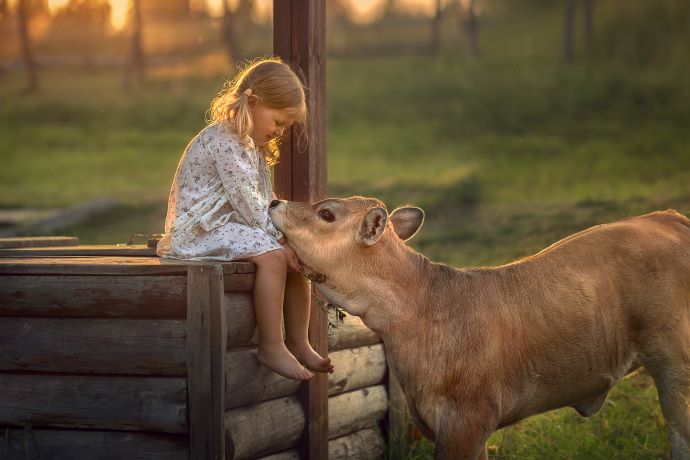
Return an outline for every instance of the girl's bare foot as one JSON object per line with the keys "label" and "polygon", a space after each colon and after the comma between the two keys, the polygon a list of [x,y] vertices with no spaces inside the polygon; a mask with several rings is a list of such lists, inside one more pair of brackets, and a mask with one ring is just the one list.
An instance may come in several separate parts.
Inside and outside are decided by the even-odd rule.
{"label": "girl's bare foot", "polygon": [[334,367],[331,363],[331,359],[321,357],[311,346],[308,342],[292,343],[288,342],[287,345],[288,350],[292,353],[297,360],[309,369],[316,372],[325,373],[334,373]]}
{"label": "girl's bare foot", "polygon": [[309,380],[315,376],[301,364],[288,350],[283,343],[275,345],[260,346],[257,353],[257,358],[260,363],[284,377],[295,380]]}

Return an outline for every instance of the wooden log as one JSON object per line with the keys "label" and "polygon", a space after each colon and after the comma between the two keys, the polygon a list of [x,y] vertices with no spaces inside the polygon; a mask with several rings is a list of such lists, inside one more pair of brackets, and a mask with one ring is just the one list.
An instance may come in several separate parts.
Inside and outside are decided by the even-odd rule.
{"label": "wooden log", "polygon": [[[328,460],[377,460],[383,458],[384,452],[384,442],[379,429],[371,428],[358,431],[349,435],[330,440],[328,444]],[[289,450],[275,454],[260,458],[259,460],[301,460],[297,450]]]}
{"label": "wooden log", "polygon": [[331,311],[329,314],[329,319],[332,323],[337,324],[337,328],[332,328],[329,334],[329,350],[338,350],[382,343],[380,337],[375,333],[366,327],[360,318],[356,316],[348,315],[340,323],[336,323],[335,312]]}
{"label": "wooden log", "polygon": [[392,372],[388,372],[388,382],[389,400],[387,422],[388,420],[388,439],[390,443],[399,441],[405,434],[407,426],[407,422],[410,418],[409,416],[406,398],[400,385],[396,377]]}
{"label": "wooden log", "polygon": [[299,389],[300,382],[285,378],[258,363],[256,356],[256,349],[246,349],[244,350],[233,350],[227,353],[225,357],[226,387],[225,399],[226,409],[243,406],[294,394]]}
{"label": "wooden log", "polygon": [[330,354],[336,371],[328,376],[329,386],[328,395],[331,396],[379,384],[384,381],[387,369],[384,349],[382,344],[375,345],[337,351]]}
{"label": "wooden log", "polygon": [[0,321],[0,371],[22,371],[45,372],[126,374],[184,376],[186,372],[186,322],[179,320],[84,319],[60,318],[5,318]]}
{"label": "wooden log", "polygon": [[225,313],[227,325],[227,346],[230,348],[258,343],[258,334],[256,327],[253,299],[253,294],[250,292],[225,292]]}
{"label": "wooden log", "polygon": [[379,429],[364,429],[345,436],[334,439],[329,442],[329,460],[376,460],[382,458],[384,454],[384,442]]}
{"label": "wooden log", "polygon": [[76,246],[79,245],[79,237],[57,236],[41,236],[39,237],[8,237],[0,238],[0,249],[18,248],[41,247],[72,246]]}
{"label": "wooden log", "polygon": [[130,377],[100,376],[0,374],[0,425],[43,427],[83,428],[94,429],[146,431],[169,433],[186,433],[186,382],[184,378],[172,377]]}
{"label": "wooden log", "polygon": [[236,460],[241,460],[280,451],[293,447],[301,436],[305,426],[305,420],[304,411],[298,399],[294,396],[269,401],[253,406],[242,407],[226,412],[225,418],[226,436],[226,458]]}
{"label": "wooden log", "polygon": [[[226,436],[226,455],[228,459],[245,459],[287,450],[295,446],[305,428],[305,418],[303,406],[295,396],[289,396],[250,406],[245,406],[228,411],[225,416]],[[387,406],[386,386],[378,385],[328,398],[329,412],[329,439],[337,438],[356,431],[374,426],[385,417]]]}
{"label": "wooden log", "polygon": [[[258,344],[258,334],[256,327],[252,292],[226,292],[225,297],[227,328],[227,344],[229,348],[233,348]],[[359,317],[348,315],[336,328],[332,328],[328,333],[328,347],[330,351],[376,344],[381,342],[379,336],[365,326]],[[329,314],[330,321],[335,323],[334,311]]]}
{"label": "wooden log", "polygon": [[366,428],[374,426],[386,416],[388,401],[387,392],[384,384],[351,392],[345,393],[329,398],[329,440],[338,437]]}
{"label": "wooden log", "polygon": [[[299,389],[299,382],[285,378],[279,375],[258,363],[255,349],[231,350],[226,355],[225,363],[226,377],[226,408],[229,409],[286,396],[293,394]],[[327,395],[331,396],[341,393],[382,383],[386,374],[386,365],[385,356],[382,343],[377,345],[337,351],[329,354],[336,368],[334,373],[328,375],[329,390]]]}
{"label": "wooden log", "polygon": [[185,318],[186,314],[186,278],[181,276],[41,276],[6,275],[0,277],[0,316],[110,317]]}
{"label": "wooden log", "polygon": [[225,335],[223,325],[219,323],[224,320],[223,313],[223,270],[219,264],[190,266],[188,270],[188,317],[187,367],[188,365],[190,459],[224,459],[224,373],[222,368],[225,349]]}
{"label": "wooden log", "polygon": [[187,460],[189,453],[187,436],[128,432],[96,431],[41,430],[27,429],[11,429],[0,433],[0,459],[30,459],[75,460]]}

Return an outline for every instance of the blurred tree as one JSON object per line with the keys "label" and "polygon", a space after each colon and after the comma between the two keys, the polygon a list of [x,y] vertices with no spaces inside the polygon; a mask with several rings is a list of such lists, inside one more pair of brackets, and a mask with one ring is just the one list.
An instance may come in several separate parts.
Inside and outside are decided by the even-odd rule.
{"label": "blurred tree", "polygon": [[432,30],[431,51],[434,55],[438,54],[440,50],[441,30],[443,7],[442,0],[435,0],[435,13],[433,17],[432,24]]}
{"label": "blurred tree", "polygon": [[8,16],[9,9],[8,6],[8,0],[0,0],[0,20]]}
{"label": "blurred tree", "polygon": [[141,14],[147,21],[150,19],[160,20],[183,19],[189,17],[191,12],[189,0],[147,0],[140,3]]}
{"label": "blurred tree", "polygon": [[234,34],[233,13],[228,0],[222,0],[223,4],[223,20],[221,29],[222,39],[225,45],[231,65],[233,65],[239,57],[239,45]]}
{"label": "blurred tree", "polygon": [[594,32],[594,12],[595,0],[584,0],[584,25],[585,45],[588,55],[591,56],[594,50],[593,36]]}
{"label": "blurred tree", "polygon": [[[469,60],[477,60],[480,56],[478,40],[478,17],[477,17],[475,0],[465,0],[466,9],[463,15],[461,15],[461,26],[464,30],[467,38],[467,49]],[[464,0],[460,0],[462,5],[463,1]]]}
{"label": "blurred tree", "polygon": [[131,0],[129,12],[130,17],[131,37],[131,51],[126,65],[123,86],[128,89],[132,86],[132,80],[139,86],[143,84],[145,73],[145,66],[143,49],[142,44],[142,21],[141,0]]}
{"label": "blurred tree", "polygon": [[111,7],[108,0],[68,0],[70,1],[56,12],[42,40],[41,50],[51,49],[62,53],[69,52],[82,55],[88,58],[100,53],[103,49],[111,31]]}
{"label": "blurred tree", "polygon": [[37,90],[39,85],[37,66],[32,51],[30,40],[30,36],[29,23],[32,15],[31,4],[30,0],[18,0],[17,9],[17,15],[19,26],[19,30],[22,54],[26,71],[28,86],[28,91],[32,92]]}
{"label": "blurred tree", "polygon": [[564,28],[563,29],[563,59],[568,62],[572,61],[574,54],[574,38],[575,6],[575,0],[565,0]]}

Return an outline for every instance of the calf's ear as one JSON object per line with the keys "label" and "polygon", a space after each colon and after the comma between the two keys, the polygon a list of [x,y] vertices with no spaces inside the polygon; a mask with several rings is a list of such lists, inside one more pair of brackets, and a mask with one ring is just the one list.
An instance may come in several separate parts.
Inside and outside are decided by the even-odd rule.
{"label": "calf's ear", "polygon": [[424,221],[424,212],[421,208],[415,207],[400,207],[393,211],[390,217],[396,234],[404,241],[408,240],[414,236],[421,227]]}
{"label": "calf's ear", "polygon": [[384,208],[376,207],[369,210],[363,219],[357,235],[357,239],[358,243],[370,246],[376,243],[384,232],[388,216],[387,212]]}

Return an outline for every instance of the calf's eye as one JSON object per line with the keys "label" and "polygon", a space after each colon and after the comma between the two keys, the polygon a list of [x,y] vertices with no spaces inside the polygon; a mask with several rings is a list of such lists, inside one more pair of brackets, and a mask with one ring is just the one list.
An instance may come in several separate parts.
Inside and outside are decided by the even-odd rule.
{"label": "calf's eye", "polygon": [[333,222],[335,221],[335,217],[332,212],[328,209],[322,209],[318,211],[318,214],[320,218],[327,222]]}

